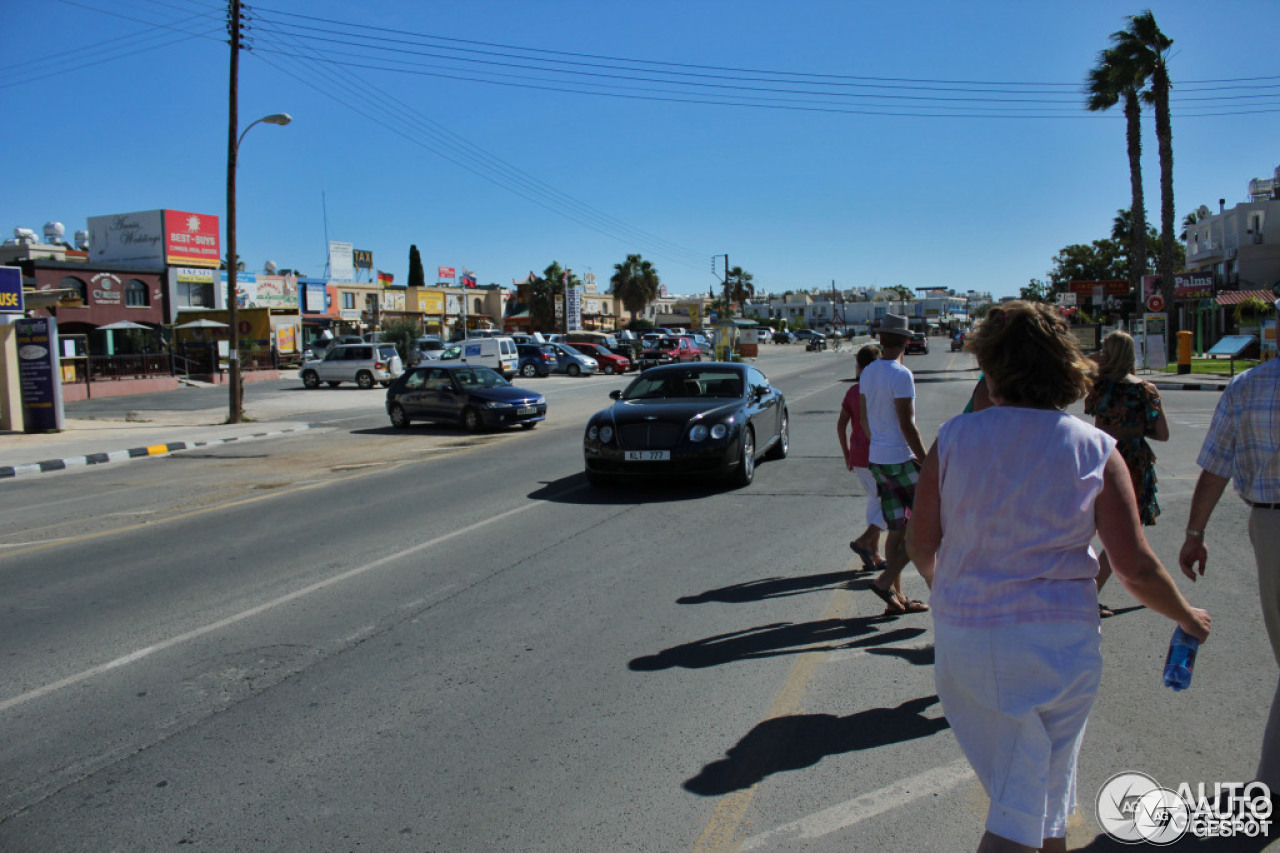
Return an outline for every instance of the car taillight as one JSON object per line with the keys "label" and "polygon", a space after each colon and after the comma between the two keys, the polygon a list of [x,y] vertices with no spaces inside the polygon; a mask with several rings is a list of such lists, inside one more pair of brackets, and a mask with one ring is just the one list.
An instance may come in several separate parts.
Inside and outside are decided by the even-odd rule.
{"label": "car taillight", "polygon": [[386,364],[382,362],[374,362],[374,366],[376,370],[381,370],[386,369]]}

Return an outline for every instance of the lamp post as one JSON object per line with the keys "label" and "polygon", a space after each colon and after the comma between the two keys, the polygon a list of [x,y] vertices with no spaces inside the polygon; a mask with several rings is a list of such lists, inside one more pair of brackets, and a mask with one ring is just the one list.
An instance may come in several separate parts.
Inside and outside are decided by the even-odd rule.
{"label": "lamp post", "polygon": [[291,116],[285,113],[272,114],[254,121],[236,137],[237,115],[233,73],[233,91],[229,138],[227,180],[227,302],[229,326],[228,362],[229,380],[229,423],[241,423],[243,412],[240,364],[238,353],[239,334],[238,327],[238,316],[236,228],[236,176],[238,149],[244,137],[251,128],[260,123],[287,125],[292,121]]}

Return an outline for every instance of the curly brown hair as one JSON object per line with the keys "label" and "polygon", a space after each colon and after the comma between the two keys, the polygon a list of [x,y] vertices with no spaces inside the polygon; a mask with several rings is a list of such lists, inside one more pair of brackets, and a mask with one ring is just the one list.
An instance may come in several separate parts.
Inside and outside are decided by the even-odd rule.
{"label": "curly brown hair", "polygon": [[1063,408],[1086,395],[1092,384],[1096,365],[1084,355],[1064,319],[1048,305],[1024,301],[1013,301],[992,309],[976,333],[966,343],[965,348],[976,356],[980,367],[995,387],[997,395],[1006,404],[1046,408]]}

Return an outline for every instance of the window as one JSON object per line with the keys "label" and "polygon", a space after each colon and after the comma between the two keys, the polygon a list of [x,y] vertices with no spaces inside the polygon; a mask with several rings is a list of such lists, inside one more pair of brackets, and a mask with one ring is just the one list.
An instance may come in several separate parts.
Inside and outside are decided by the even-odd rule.
{"label": "window", "polygon": [[342,298],[342,309],[351,310],[355,309],[355,294],[350,292],[344,292],[341,294]]}
{"label": "window", "polygon": [[480,315],[484,313],[483,298],[476,298],[474,301],[474,305],[473,314]]}
{"label": "window", "polygon": [[59,285],[59,289],[69,289],[74,291],[82,301],[87,301],[86,294],[86,283],[77,277],[66,277],[60,280]]}
{"label": "window", "polygon": [[213,283],[209,281],[179,281],[177,295],[179,307],[213,307]]}
{"label": "window", "polygon": [[143,282],[136,279],[130,279],[125,286],[125,304],[129,307],[147,307],[149,304],[149,287]]}

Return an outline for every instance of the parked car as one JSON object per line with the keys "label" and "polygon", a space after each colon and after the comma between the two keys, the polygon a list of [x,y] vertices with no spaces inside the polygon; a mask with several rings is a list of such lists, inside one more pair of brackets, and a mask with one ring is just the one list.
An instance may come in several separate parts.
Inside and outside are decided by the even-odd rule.
{"label": "parked car", "polygon": [[756,328],[757,336],[757,341],[760,343],[767,343],[771,341],[773,331],[770,327],[764,326],[760,326]]}
{"label": "parked car", "polygon": [[342,335],[335,338],[315,339],[308,345],[303,357],[304,361],[322,359],[328,350],[335,345],[352,343],[356,344],[363,343],[363,339],[355,335]]}
{"label": "parked car", "polygon": [[600,371],[600,363],[593,357],[578,351],[574,346],[557,342],[548,342],[543,345],[545,350],[554,353],[556,360],[553,372],[566,374],[570,376],[593,375]]}
{"label": "parked car", "polygon": [[446,343],[438,336],[432,335],[428,336],[421,336],[415,340],[408,354],[409,366],[413,366],[425,360],[432,360],[438,358],[446,348]]}
{"label": "parked car", "polygon": [[923,332],[915,331],[911,333],[911,338],[907,344],[905,351],[907,353],[919,353],[928,354],[929,350],[929,344],[927,336]]}
{"label": "parked car", "polygon": [[556,358],[555,354],[544,349],[545,344],[516,344],[519,358],[517,371],[520,376],[528,378],[535,377],[545,377],[551,373],[556,363]]}
{"label": "parked car", "polygon": [[638,365],[641,370],[664,364],[679,362],[702,361],[702,352],[689,338],[673,337],[663,337],[644,349],[641,354]]}
{"label": "parked car", "polygon": [[592,357],[596,360],[602,372],[609,375],[625,373],[632,368],[630,358],[614,353],[601,344],[582,342],[574,342],[570,345],[582,354]]}
{"label": "parked car", "polygon": [[698,477],[725,477],[738,487],[752,483],[758,458],[784,459],[789,450],[789,421],[785,397],[770,385],[763,372],[751,365],[709,361],[703,364],[673,364],[651,368],[634,379],[626,389],[609,393],[614,404],[590,417],[584,435],[585,474],[592,486],[608,486],[617,478],[675,475]]}
{"label": "parked car", "polygon": [[822,334],[811,329],[804,328],[796,330],[792,333],[795,339],[804,340],[809,340],[816,336],[821,338]]}
{"label": "parked car", "polygon": [[330,346],[322,359],[304,362],[300,370],[300,376],[305,387],[311,389],[318,388],[323,381],[333,388],[344,382],[353,382],[363,389],[372,388],[376,382],[388,386],[403,373],[402,361],[393,343],[355,343]]}
{"label": "parked car", "polygon": [[474,366],[488,366],[508,378],[515,376],[518,366],[518,357],[517,346],[511,338],[505,336],[488,338],[471,338],[465,339],[448,347],[439,355],[438,360],[448,362],[457,361]]}
{"label": "parked car", "polygon": [[682,336],[691,340],[699,350],[703,356],[709,359],[713,358],[714,352],[711,341],[704,335],[700,333],[690,333]]}
{"label": "parked car", "polygon": [[794,334],[786,330],[778,330],[772,333],[772,342],[776,344],[789,344],[796,340]]}
{"label": "parked car", "polygon": [[434,362],[410,370],[390,385],[386,398],[386,410],[393,426],[403,430],[416,420],[458,424],[470,432],[516,425],[530,430],[546,417],[547,407],[545,397],[539,393],[514,386],[496,371],[488,367]]}

